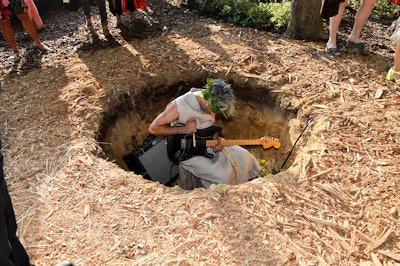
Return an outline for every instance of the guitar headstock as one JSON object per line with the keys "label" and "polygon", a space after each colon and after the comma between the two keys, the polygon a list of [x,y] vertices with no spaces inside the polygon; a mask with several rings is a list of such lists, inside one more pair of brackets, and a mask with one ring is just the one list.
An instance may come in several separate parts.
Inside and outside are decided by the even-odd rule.
{"label": "guitar headstock", "polygon": [[261,143],[264,149],[271,148],[269,147],[274,147],[275,149],[279,149],[281,145],[281,144],[278,139],[271,137],[267,136],[260,138],[261,142]]}

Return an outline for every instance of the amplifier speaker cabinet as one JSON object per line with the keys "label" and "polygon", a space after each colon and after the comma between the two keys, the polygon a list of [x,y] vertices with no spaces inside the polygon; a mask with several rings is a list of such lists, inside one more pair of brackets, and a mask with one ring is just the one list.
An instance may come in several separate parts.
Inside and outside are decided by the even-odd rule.
{"label": "amplifier speaker cabinet", "polygon": [[145,140],[141,147],[127,153],[122,157],[129,170],[133,171],[136,174],[140,174],[146,179],[161,183],[168,186],[172,184],[177,179],[180,167],[169,160],[167,153],[167,138],[162,136],[151,136]]}

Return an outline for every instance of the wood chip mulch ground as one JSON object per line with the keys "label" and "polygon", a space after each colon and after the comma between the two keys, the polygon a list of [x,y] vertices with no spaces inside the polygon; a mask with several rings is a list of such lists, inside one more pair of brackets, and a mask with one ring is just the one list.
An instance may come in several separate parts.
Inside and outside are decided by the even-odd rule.
{"label": "wood chip mulch ground", "polygon": [[[15,27],[18,43],[24,50],[24,58],[16,64],[10,61],[11,51],[2,39],[0,48],[2,89],[0,96],[0,134],[4,147],[6,181],[9,187],[17,217],[20,237],[34,264],[48,266],[67,259],[78,265],[400,265],[399,217],[400,89],[393,83],[385,80],[385,73],[393,62],[393,46],[386,32],[388,25],[369,21],[363,35],[372,48],[369,56],[346,53],[339,57],[327,56],[323,42],[293,40],[271,33],[238,27],[200,16],[181,7],[149,0],[149,11],[140,14],[137,28],[112,29],[114,19],[109,13],[110,38],[92,36],[86,31],[82,11],[58,10],[43,16],[46,28],[39,33],[44,43],[53,49],[47,54],[37,53],[19,26]],[[105,158],[97,139],[104,114],[121,94],[138,95],[143,91],[211,75],[234,80],[238,84],[268,89],[280,107],[291,113],[298,124],[290,129],[292,145],[309,119],[313,119],[297,145],[290,168],[274,176],[268,176],[237,186],[220,185],[209,189],[200,188],[190,191],[161,185],[124,170]],[[349,29],[343,28],[340,37],[344,39]]]}

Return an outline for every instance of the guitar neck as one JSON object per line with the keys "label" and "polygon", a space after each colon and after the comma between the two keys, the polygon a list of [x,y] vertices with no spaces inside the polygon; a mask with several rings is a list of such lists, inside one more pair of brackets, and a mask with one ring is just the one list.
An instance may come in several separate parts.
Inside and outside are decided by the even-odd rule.
{"label": "guitar neck", "polygon": [[[260,139],[242,139],[244,140],[239,139],[237,140],[220,140],[221,144],[224,146],[244,146],[249,145],[253,146],[258,145],[263,145],[263,144]],[[206,146],[208,147],[212,147],[216,145],[218,141],[219,140],[206,140]]]}

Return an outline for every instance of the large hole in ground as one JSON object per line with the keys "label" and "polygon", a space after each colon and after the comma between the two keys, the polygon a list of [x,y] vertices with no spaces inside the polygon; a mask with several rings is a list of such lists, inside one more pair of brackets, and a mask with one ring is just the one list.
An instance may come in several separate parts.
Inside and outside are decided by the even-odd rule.
{"label": "large hole in ground", "polygon": [[[111,101],[109,109],[105,115],[100,131],[99,141],[107,158],[127,171],[131,170],[123,156],[134,153],[145,154],[151,165],[147,161],[145,168],[156,168],[160,166],[160,154],[156,151],[151,154],[142,150],[143,145],[149,137],[148,128],[153,119],[160,113],[171,100],[185,93],[192,87],[201,88],[204,84],[204,78],[193,83],[181,82],[168,87],[161,86],[143,91],[135,94],[122,94]],[[291,139],[289,135],[289,121],[293,115],[280,108],[268,93],[268,89],[245,87],[239,87],[230,80],[237,99],[235,116],[227,120],[221,116],[217,117],[218,124],[223,128],[222,134],[225,139],[243,139],[247,140],[273,137],[278,139],[281,144],[279,149],[272,148],[265,149],[261,146],[243,146],[256,156],[262,168],[261,177],[282,171],[290,167],[290,162],[286,160],[291,147]],[[167,180],[171,178],[172,166],[168,169],[159,169]],[[295,157],[294,151],[290,156]],[[145,174],[136,172],[136,174]]]}

